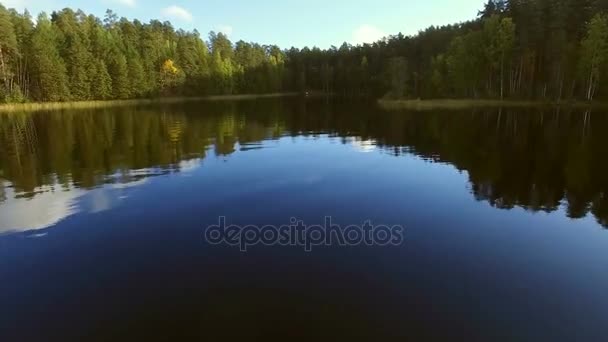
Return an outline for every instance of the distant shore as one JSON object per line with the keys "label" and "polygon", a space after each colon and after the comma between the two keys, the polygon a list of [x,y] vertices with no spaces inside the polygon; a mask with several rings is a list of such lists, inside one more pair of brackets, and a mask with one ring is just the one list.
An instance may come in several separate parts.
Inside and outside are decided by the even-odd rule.
{"label": "distant shore", "polygon": [[[231,101],[303,96],[310,98],[314,97],[327,96],[327,94],[317,93],[308,93],[291,92],[287,93],[255,94],[229,95],[216,95],[192,97],[166,97],[139,99],[117,100],[78,101],[66,102],[46,102],[6,104],[0,104],[0,113],[71,109],[83,109],[116,107],[155,104],[166,104],[202,101]],[[543,101],[505,100],[481,99],[405,99],[395,100],[379,99],[377,102],[381,108],[388,110],[419,110],[450,109],[455,110],[460,109],[497,107],[512,108],[537,107],[554,107],[558,106],[583,108],[594,107],[608,107],[608,103],[602,102],[570,101],[555,102]]]}
{"label": "distant shore", "polygon": [[553,102],[547,101],[529,101],[509,100],[475,99],[463,99],[409,100],[395,100],[379,99],[378,104],[383,108],[389,110],[397,110],[401,109],[420,110],[447,109],[462,109],[488,107],[504,107],[508,108],[519,107],[541,107],[556,106],[579,107],[607,107],[607,103],[594,102],[572,101]]}
{"label": "distant shore", "polygon": [[101,108],[139,105],[152,104],[164,104],[188,102],[201,101],[217,101],[240,100],[249,100],[265,98],[291,97],[302,95],[296,91],[291,93],[252,94],[234,95],[217,95],[193,97],[167,97],[144,99],[114,100],[100,101],[89,101],[57,102],[28,103],[6,104],[0,104],[0,112],[38,111],[47,110],[72,109],[78,109]]}

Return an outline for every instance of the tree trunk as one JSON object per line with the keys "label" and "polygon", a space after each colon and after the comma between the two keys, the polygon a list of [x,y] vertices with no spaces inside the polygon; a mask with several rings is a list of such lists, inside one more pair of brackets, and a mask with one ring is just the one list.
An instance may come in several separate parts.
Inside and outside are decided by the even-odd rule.
{"label": "tree trunk", "polygon": [[524,69],[524,56],[522,55],[520,62],[520,66],[519,77],[517,86],[517,90],[518,94],[521,90],[521,87],[523,75]]}
{"label": "tree trunk", "polygon": [[4,84],[8,91],[8,82],[5,64],[3,54],[2,48],[0,45],[0,67]]}
{"label": "tree trunk", "polygon": [[501,71],[500,88],[500,92],[501,100],[505,99],[504,98],[504,51],[501,57]]}
{"label": "tree trunk", "polygon": [[590,101],[591,101],[592,97],[592,93],[593,83],[594,82],[593,77],[593,71],[591,71],[590,74],[588,87],[587,94],[587,100]]}
{"label": "tree trunk", "polygon": [[560,81],[558,93],[558,97],[557,98],[558,102],[561,102],[563,95],[564,82],[563,77]]}
{"label": "tree trunk", "polygon": [[569,96],[569,98],[573,98],[576,97],[575,91],[576,89],[576,80],[574,79],[571,84]]}

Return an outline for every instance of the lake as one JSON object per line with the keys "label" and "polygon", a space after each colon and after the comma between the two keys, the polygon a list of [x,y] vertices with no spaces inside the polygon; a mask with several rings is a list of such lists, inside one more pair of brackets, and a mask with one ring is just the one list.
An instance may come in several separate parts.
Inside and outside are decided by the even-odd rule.
{"label": "lake", "polygon": [[[212,340],[216,337],[246,336],[250,339],[299,335],[312,338],[395,340],[504,341],[605,341],[608,323],[608,112],[558,108],[445,110],[418,112],[385,112],[368,103],[292,98],[231,102],[209,102],[72,111],[0,114],[0,341],[85,340]],[[245,253],[233,245],[210,242],[205,231],[222,217],[232,225],[286,225],[294,218],[309,224],[322,224],[327,217],[342,227],[370,222],[404,228],[402,243],[389,245],[319,245],[307,251],[299,245],[249,245]]]}

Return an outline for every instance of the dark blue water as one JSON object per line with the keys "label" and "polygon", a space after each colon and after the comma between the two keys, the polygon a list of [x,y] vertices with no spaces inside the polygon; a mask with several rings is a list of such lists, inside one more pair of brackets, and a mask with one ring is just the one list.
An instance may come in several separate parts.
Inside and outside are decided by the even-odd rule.
{"label": "dark blue water", "polygon": [[[328,339],[491,341],[602,341],[608,334],[608,163],[608,117],[607,113],[538,109],[512,111],[493,109],[458,112],[383,112],[370,105],[277,100],[111,109],[92,111],[0,115],[0,341],[215,340],[238,336],[254,340],[294,336]],[[204,240],[205,228],[216,223],[221,215],[232,225],[288,225],[292,216],[309,224],[322,224],[326,216],[342,226],[371,222],[405,227],[404,242],[398,246],[316,246],[310,253],[297,246],[252,246],[244,253],[229,245],[212,245]]]}

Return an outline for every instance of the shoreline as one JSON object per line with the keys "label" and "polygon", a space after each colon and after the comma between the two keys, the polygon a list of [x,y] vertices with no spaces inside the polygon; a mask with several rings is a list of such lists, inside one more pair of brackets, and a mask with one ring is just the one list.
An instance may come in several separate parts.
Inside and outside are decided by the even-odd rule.
{"label": "shoreline", "polygon": [[541,101],[509,100],[475,99],[440,99],[418,100],[392,100],[380,99],[377,102],[380,107],[386,110],[422,110],[445,109],[459,109],[500,107],[505,108],[530,107],[557,107],[561,106],[568,107],[603,107],[608,106],[608,103],[577,101],[565,101],[561,102]]}
{"label": "shoreline", "polygon": [[302,95],[299,92],[291,93],[251,94],[233,95],[217,95],[190,97],[166,97],[142,99],[110,100],[81,101],[63,102],[40,102],[28,103],[6,104],[0,104],[0,113],[4,113],[24,111],[28,112],[35,111],[69,109],[81,109],[102,108],[128,106],[155,104],[164,104],[181,103],[201,101],[228,101],[251,100],[267,98],[293,97]]}

